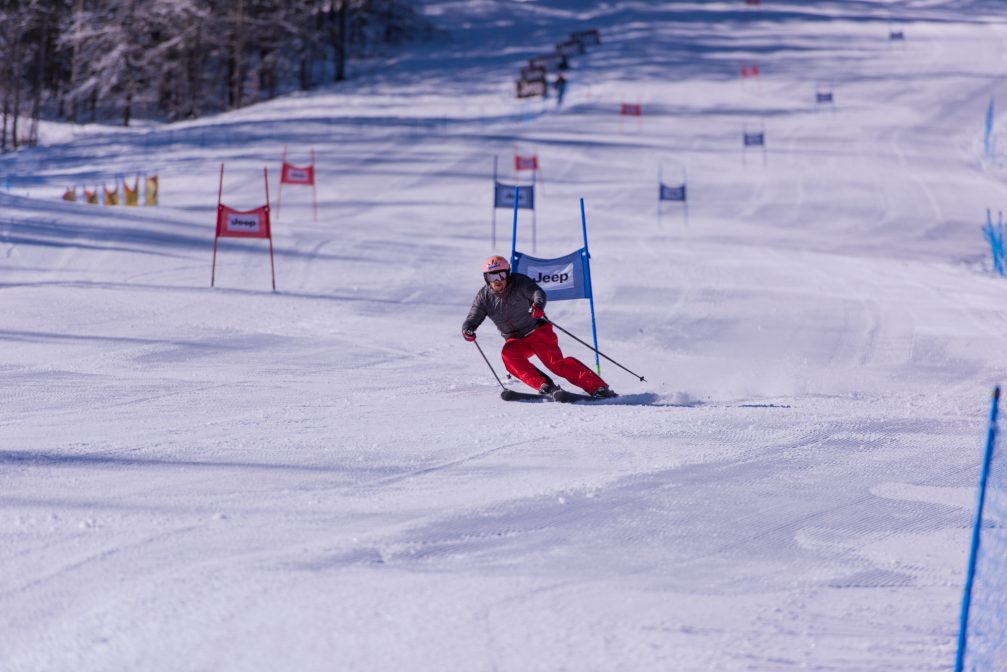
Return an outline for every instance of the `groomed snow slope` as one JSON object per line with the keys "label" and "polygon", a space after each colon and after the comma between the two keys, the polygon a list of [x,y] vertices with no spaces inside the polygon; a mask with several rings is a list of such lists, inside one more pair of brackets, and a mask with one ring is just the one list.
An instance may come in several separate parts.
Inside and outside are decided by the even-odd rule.
{"label": "groomed snow slope", "polygon": [[[49,670],[950,670],[985,415],[991,387],[1004,378],[1007,285],[990,274],[980,230],[984,209],[1007,203],[1001,165],[980,163],[982,122],[989,96],[1003,90],[1007,33],[999,3],[958,1],[732,2],[428,0],[428,12],[452,39],[410,47],[373,75],[326,93],[293,96],[195,123],[131,128],[45,126],[44,146],[0,159],[14,187],[0,198],[0,401],[0,668],[6,672]],[[488,253],[509,253],[509,212],[499,211],[497,249],[489,242],[492,156],[509,166],[515,145],[538,152],[543,170],[537,217],[539,256],[560,256],[580,246],[579,197],[586,200],[601,349],[647,377],[645,384],[604,362],[601,373],[623,397],[606,405],[506,404],[479,353],[458,334]],[[215,290],[208,287],[219,163],[225,160],[224,202],[240,209],[262,204],[262,166],[269,166],[273,202],[282,146],[294,164],[318,155],[319,218],[312,222],[309,190],[285,187],[275,232],[278,293],[271,293],[265,241],[221,241]],[[575,60],[565,105],[516,102],[511,82],[521,64],[577,29],[600,27],[604,45]],[[59,201],[63,188],[142,170],[160,173],[162,207],[102,208]],[[688,224],[668,205],[659,228],[655,200],[659,164],[671,181],[686,168],[690,192]],[[550,304],[554,321],[584,338],[591,332],[586,303]],[[765,125],[768,152],[742,154],[741,131]],[[487,322],[478,337],[499,373],[499,337]],[[836,109],[815,109],[815,85],[835,91]],[[619,121],[620,102],[642,103],[642,119]],[[591,361],[590,351],[562,336],[565,352]],[[759,64],[759,81],[739,79],[741,65]],[[519,247],[530,252],[530,231],[523,213]],[[887,41],[892,26],[906,30],[904,45]]]}

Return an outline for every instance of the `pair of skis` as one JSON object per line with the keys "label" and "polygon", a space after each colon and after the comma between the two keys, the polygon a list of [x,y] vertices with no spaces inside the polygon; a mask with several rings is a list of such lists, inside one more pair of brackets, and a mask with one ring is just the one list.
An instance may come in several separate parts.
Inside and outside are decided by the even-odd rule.
{"label": "pair of skis", "polygon": [[598,397],[570,392],[566,390],[559,389],[551,394],[525,393],[516,391],[509,389],[504,389],[501,393],[501,398],[506,401],[539,402],[543,402],[554,401],[562,403],[570,403],[600,401],[606,399],[610,399],[614,397]]}

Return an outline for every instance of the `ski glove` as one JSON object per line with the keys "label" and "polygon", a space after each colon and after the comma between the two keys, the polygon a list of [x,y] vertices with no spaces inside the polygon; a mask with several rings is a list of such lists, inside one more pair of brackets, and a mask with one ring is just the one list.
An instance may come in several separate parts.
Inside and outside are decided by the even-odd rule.
{"label": "ski glove", "polygon": [[462,334],[464,339],[469,342],[474,342],[476,339],[476,333],[469,329],[463,329]]}
{"label": "ski glove", "polygon": [[545,315],[543,307],[537,304],[532,304],[529,310],[531,317],[538,320],[545,319]]}

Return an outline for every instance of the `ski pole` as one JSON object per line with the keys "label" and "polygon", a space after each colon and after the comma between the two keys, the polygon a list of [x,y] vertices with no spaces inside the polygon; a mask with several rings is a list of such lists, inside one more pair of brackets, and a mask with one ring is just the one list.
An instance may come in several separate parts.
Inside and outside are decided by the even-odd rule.
{"label": "ski pole", "polygon": [[614,360],[598,350],[588,343],[582,340],[551,320],[548,320],[552,325],[575,340],[589,348],[602,357],[636,377],[642,382],[646,382],[644,377],[637,374]]}
{"label": "ski pole", "polygon": [[477,348],[493,374],[497,381],[503,389],[507,389],[498,376],[492,366],[488,359],[482,350],[477,341],[473,340],[472,343],[476,345]]}

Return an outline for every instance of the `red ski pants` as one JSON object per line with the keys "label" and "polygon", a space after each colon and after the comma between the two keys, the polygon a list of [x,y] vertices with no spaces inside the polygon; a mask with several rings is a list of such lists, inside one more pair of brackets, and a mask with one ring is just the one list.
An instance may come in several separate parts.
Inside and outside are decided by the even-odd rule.
{"label": "red ski pants", "polygon": [[580,361],[571,357],[564,357],[559,347],[557,337],[551,324],[545,323],[526,337],[506,339],[501,355],[505,368],[513,375],[536,390],[546,381],[529,359],[533,354],[551,371],[583,389],[590,395],[608,384]]}

